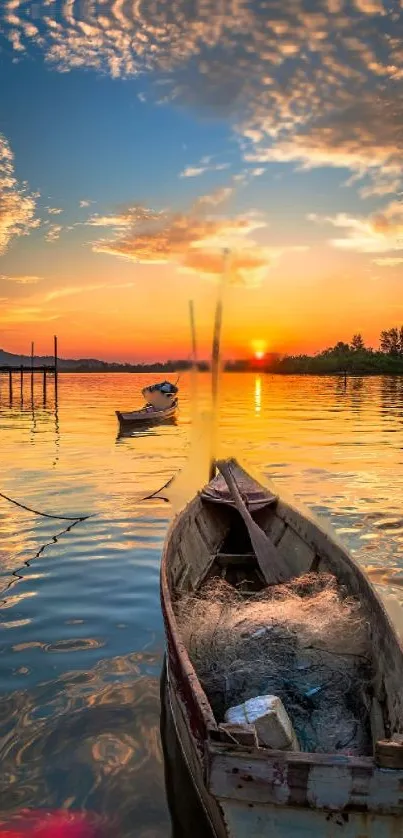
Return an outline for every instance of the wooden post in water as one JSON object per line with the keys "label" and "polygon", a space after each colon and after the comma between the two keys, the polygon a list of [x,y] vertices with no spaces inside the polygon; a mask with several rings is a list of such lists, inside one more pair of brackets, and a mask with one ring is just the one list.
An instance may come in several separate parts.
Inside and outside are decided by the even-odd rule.
{"label": "wooden post in water", "polygon": [[34,384],[34,344],[32,341],[31,346],[31,399],[33,402]]}
{"label": "wooden post in water", "polygon": [[23,401],[23,365],[21,365],[20,368],[20,396],[21,404]]}
{"label": "wooden post in water", "polygon": [[13,398],[13,388],[12,375],[12,371],[10,368],[9,373],[9,397],[10,405],[12,404]]}
{"label": "wooden post in water", "polygon": [[58,386],[58,343],[57,336],[54,336],[54,370],[55,392],[55,400],[57,404]]}
{"label": "wooden post in water", "polygon": [[47,387],[46,368],[44,368],[43,371],[43,399],[44,405],[46,405]]}

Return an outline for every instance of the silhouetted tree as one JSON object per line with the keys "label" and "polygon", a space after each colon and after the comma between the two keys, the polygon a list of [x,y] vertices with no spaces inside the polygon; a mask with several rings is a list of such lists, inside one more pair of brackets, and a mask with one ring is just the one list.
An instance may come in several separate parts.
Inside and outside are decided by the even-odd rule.
{"label": "silhouetted tree", "polygon": [[356,352],[365,350],[365,344],[362,336],[359,332],[353,336],[351,343],[351,349]]}
{"label": "silhouetted tree", "polygon": [[402,329],[393,328],[389,330],[384,330],[381,332],[380,345],[381,351],[393,357],[398,357],[402,352],[401,341]]}

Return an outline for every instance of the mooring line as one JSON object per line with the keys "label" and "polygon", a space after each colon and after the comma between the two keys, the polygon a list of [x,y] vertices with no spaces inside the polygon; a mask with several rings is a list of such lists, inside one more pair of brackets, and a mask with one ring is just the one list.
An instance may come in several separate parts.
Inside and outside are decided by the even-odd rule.
{"label": "mooring line", "polygon": [[73,521],[77,522],[81,522],[90,518],[98,513],[94,513],[89,515],[81,516],[68,516],[56,515],[40,511],[27,506],[4,494],[0,492],[0,497],[4,499],[18,507],[33,514],[52,519],[61,520]]}

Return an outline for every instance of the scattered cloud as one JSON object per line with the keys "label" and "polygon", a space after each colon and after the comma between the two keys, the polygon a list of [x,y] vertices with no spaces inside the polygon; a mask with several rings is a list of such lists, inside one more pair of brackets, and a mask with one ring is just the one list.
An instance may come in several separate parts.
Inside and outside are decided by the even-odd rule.
{"label": "scattered cloud", "polygon": [[13,282],[17,284],[26,285],[36,284],[42,281],[42,277],[37,276],[33,275],[7,275],[1,274],[0,279],[6,281]]}
{"label": "scattered cloud", "polygon": [[22,324],[26,323],[45,322],[50,322],[58,319],[60,315],[56,313],[48,313],[40,306],[35,305],[31,306],[10,304],[2,313],[2,323]]}
{"label": "scattered cloud", "polygon": [[99,227],[108,227],[117,229],[122,228],[130,229],[134,225],[144,222],[157,220],[161,214],[152,210],[146,208],[139,205],[133,205],[115,214],[107,215],[93,214],[84,224],[88,226]]}
{"label": "scattered cloud", "polygon": [[[30,6],[25,0],[9,0],[4,5],[2,25],[20,61],[34,46],[42,51],[48,63],[63,73],[82,66],[116,78],[151,73],[154,82],[146,96],[193,106],[230,119],[243,141],[246,158],[255,162],[288,161],[304,168],[328,165],[347,168],[370,178],[384,190],[401,177],[403,52],[402,47],[402,11],[387,0],[300,0],[239,3],[231,0],[217,7],[180,0],[158,5],[158,13],[145,4],[122,0],[79,2],[67,0],[62,4],[38,0],[34,26]],[[182,171],[182,177],[197,177],[211,164],[201,162]]]}
{"label": "scattered cloud", "polygon": [[151,210],[137,207],[130,226],[122,230],[116,229],[114,237],[95,241],[92,246],[95,252],[109,254],[143,264],[172,264],[184,273],[194,272],[209,279],[223,274],[223,249],[230,248],[229,273],[230,281],[238,284],[257,285],[264,279],[271,265],[287,248],[266,247],[256,243],[251,236],[254,231],[267,226],[264,216],[257,211],[231,216],[217,215],[218,209],[232,191],[230,187],[200,197],[187,212],[173,212],[155,213]]}
{"label": "scattered cloud", "polygon": [[366,253],[378,253],[403,250],[403,203],[394,200],[381,211],[366,218],[350,216],[346,213],[339,213],[334,216],[321,217],[313,213],[306,216],[309,220],[324,224],[328,224],[345,231],[346,235],[342,238],[331,239],[330,243],[337,248]]}
{"label": "scattered cloud", "polygon": [[44,303],[48,303],[60,299],[76,295],[87,293],[92,293],[107,288],[111,290],[130,288],[135,284],[129,281],[128,283],[110,283],[90,284],[79,286],[61,287],[49,292],[44,298]]}
{"label": "scattered cloud", "polygon": [[92,204],[96,202],[88,200],[86,200],[84,199],[79,201],[79,207],[82,208],[86,208],[90,206]]}
{"label": "scattered cloud", "polygon": [[202,208],[206,206],[217,206],[222,204],[228,200],[232,196],[234,192],[234,188],[229,186],[215,189],[213,192],[200,196],[197,200],[195,204],[196,207]]}
{"label": "scattered cloud", "polygon": [[187,166],[180,174],[180,178],[189,177],[196,177],[204,174],[208,172],[214,172],[226,170],[230,167],[230,163],[211,163],[212,157],[203,157],[199,164]]}
{"label": "scattered cloud", "polygon": [[7,139],[0,133],[0,254],[4,253],[12,239],[22,235],[26,235],[41,223],[35,217],[37,195],[29,192],[28,187],[25,183],[18,183],[14,171],[14,157]]}
{"label": "scattered cloud", "polygon": [[45,235],[45,240],[48,242],[53,242],[57,241],[60,237],[61,232],[63,231],[62,225],[52,224],[48,229]]}
{"label": "scattered cloud", "polygon": [[63,209],[62,208],[50,207],[46,207],[48,214],[53,215],[58,215],[62,213],[63,211]]}
{"label": "scattered cloud", "polygon": [[376,265],[383,267],[396,267],[401,264],[403,265],[403,257],[381,257],[373,260]]}
{"label": "scattered cloud", "polygon": [[359,190],[360,196],[365,199],[379,196],[381,197],[393,193],[397,193],[400,188],[401,184],[400,178],[396,178],[390,177],[390,179],[382,180],[381,176]]}

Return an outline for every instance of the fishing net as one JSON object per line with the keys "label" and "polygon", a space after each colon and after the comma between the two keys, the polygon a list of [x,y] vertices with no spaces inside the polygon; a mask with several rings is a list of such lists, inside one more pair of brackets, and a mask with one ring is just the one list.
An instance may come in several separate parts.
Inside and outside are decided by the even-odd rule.
{"label": "fishing net", "polygon": [[226,710],[258,695],[270,694],[280,697],[292,721],[301,750],[312,752],[341,752],[361,755],[371,753],[368,701],[372,672],[368,625],[358,600],[346,596],[333,575],[316,573],[302,576],[282,585],[269,587],[258,593],[252,594],[241,591],[219,578],[212,579],[195,594],[185,594],[177,600],[175,608],[181,634],[192,662],[218,722],[223,721]]}

